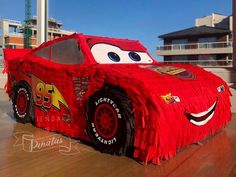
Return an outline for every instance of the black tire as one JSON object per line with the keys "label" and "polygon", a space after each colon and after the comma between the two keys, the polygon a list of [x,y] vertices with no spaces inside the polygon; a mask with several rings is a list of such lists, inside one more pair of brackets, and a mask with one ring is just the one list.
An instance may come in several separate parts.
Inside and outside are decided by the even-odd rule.
{"label": "black tire", "polygon": [[132,156],[133,152],[133,144],[134,128],[132,108],[131,102],[124,92],[116,88],[109,86],[107,86],[102,89],[94,93],[94,95],[89,98],[87,110],[87,121],[88,125],[87,127],[87,131],[92,140],[96,146],[96,148],[102,152],[111,153],[109,154],[125,155]]}
{"label": "black tire", "polygon": [[35,123],[34,119],[33,110],[33,104],[32,93],[30,88],[27,83],[21,82],[20,83],[16,85],[13,89],[13,100],[12,98],[14,114],[17,122],[24,123],[30,123],[34,124]]}

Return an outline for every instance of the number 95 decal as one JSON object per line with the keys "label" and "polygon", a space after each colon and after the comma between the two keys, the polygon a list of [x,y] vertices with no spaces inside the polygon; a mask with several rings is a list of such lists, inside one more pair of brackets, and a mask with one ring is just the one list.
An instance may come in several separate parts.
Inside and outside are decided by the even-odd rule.
{"label": "number 95 decal", "polygon": [[38,106],[48,109],[52,107],[53,106],[58,109],[60,109],[60,103],[66,107],[68,109],[69,109],[68,105],[63,97],[57,88],[54,84],[46,84],[42,81],[36,77],[32,75],[32,83],[34,94],[34,103]]}

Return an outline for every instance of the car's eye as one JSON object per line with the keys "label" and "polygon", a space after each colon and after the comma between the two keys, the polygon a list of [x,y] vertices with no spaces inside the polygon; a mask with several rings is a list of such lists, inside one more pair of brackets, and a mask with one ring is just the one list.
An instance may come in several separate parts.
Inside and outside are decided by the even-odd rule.
{"label": "car's eye", "polygon": [[107,54],[109,58],[110,59],[115,62],[119,62],[120,60],[120,59],[119,55],[114,52],[108,52],[108,54]]}
{"label": "car's eye", "polygon": [[144,52],[139,51],[129,50],[124,50],[117,46],[109,44],[101,43],[97,43],[91,47],[91,52],[96,62],[100,64],[126,64],[124,63],[131,64],[150,63],[154,62],[153,61],[151,57],[149,56],[147,52],[143,51]]}
{"label": "car's eye", "polygon": [[217,90],[219,93],[222,92],[226,91],[225,90],[225,87],[222,85],[218,87]]}
{"label": "car's eye", "polygon": [[129,54],[128,54],[130,58],[134,61],[141,61],[141,59],[140,55],[134,52],[129,52]]}

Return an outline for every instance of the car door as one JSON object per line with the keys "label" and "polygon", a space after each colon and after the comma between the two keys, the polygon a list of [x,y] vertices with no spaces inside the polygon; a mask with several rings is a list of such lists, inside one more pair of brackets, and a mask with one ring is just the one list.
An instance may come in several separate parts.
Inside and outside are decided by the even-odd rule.
{"label": "car door", "polygon": [[[76,133],[74,133],[73,124],[75,124],[75,119],[77,112],[77,106],[78,102],[76,99],[76,93],[74,89],[74,74],[81,71],[79,70],[80,64],[84,62],[84,58],[82,53],[79,48],[77,39],[73,38],[69,38],[55,41],[32,54],[34,54],[41,58],[47,59],[49,60],[40,60],[37,64],[33,66],[32,73],[32,85],[34,98],[34,102],[36,122],[37,126],[45,128],[49,130],[56,131],[73,136]],[[77,132],[80,131],[80,127],[77,126]],[[81,132],[83,131],[81,127]]]}

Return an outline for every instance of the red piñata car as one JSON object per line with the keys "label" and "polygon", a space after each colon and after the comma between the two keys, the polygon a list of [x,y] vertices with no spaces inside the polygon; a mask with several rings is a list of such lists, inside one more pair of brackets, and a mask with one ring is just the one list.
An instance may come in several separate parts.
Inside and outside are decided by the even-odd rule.
{"label": "red pi\u00f1ata car", "polygon": [[99,151],[115,154],[128,154],[145,162],[159,163],[160,159],[172,157],[179,149],[213,134],[219,129],[224,127],[231,117],[229,96],[230,92],[228,87],[222,79],[196,66],[175,64],[176,65],[166,65],[158,63],[151,58],[146,49],[138,41],[112,38],[89,36],[81,34],[74,34],[45,43],[33,50],[4,49],[6,71],[8,75],[6,90],[12,100],[14,112],[17,121],[25,123],[30,122],[39,127],[58,132],[93,143]]}

